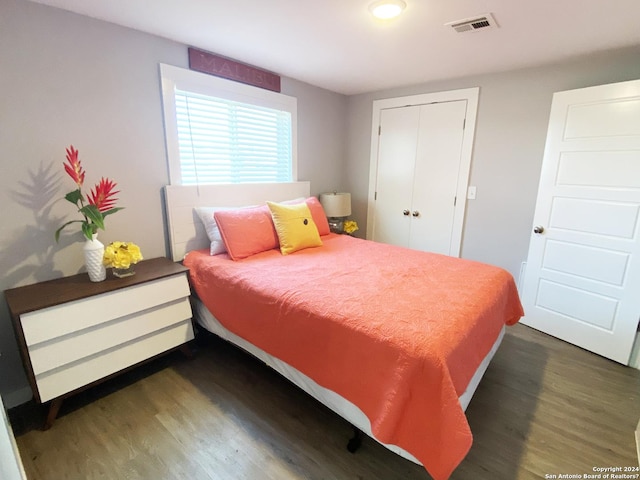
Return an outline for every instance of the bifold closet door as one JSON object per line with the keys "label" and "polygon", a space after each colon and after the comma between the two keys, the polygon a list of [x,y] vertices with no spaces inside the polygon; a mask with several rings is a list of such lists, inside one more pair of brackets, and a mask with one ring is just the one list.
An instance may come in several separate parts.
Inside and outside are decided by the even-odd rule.
{"label": "bifold closet door", "polygon": [[457,185],[464,128],[463,128],[466,109],[466,100],[425,105],[421,106],[417,148],[412,191],[411,224],[408,247],[415,249],[450,255]]}
{"label": "bifold closet door", "polygon": [[435,253],[450,254],[457,186],[461,155],[467,101],[455,101],[386,109],[381,112],[373,240]]}
{"label": "bifold closet door", "polygon": [[418,137],[420,113],[420,106],[384,109],[381,113],[380,136],[376,194],[374,228],[374,235],[373,240],[384,243],[407,247],[409,243],[409,239],[411,223],[410,210],[412,203],[414,170]]}

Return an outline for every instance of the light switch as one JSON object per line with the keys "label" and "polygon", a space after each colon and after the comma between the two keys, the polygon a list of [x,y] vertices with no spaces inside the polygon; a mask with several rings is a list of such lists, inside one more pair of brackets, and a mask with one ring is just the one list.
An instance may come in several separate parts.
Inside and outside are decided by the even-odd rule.
{"label": "light switch", "polygon": [[473,200],[471,199],[476,199],[476,187],[474,186],[469,186],[468,188],[467,199]]}

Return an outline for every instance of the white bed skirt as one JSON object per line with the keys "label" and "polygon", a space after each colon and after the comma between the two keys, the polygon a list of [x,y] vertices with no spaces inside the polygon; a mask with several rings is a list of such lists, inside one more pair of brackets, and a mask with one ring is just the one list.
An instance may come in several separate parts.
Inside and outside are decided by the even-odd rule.
{"label": "white bed skirt", "polygon": [[[213,316],[199,299],[195,299],[195,313],[197,321],[203,328],[240,347],[253,355],[349,422],[393,452],[417,464],[421,464],[413,455],[398,446],[379,442],[372,433],[370,422],[366,415],[355,405],[336,393],[319,385],[313,380],[288,364],[272,356],[228,330]],[[475,391],[490,362],[502,341],[505,331],[504,326],[497,339],[471,379],[464,393],[458,398],[463,410],[466,410]]]}

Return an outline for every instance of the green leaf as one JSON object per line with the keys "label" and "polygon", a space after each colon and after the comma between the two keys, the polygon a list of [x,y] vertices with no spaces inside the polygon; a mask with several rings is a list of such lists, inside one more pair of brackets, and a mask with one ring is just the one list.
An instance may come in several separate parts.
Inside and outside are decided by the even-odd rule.
{"label": "green leaf", "polygon": [[63,229],[67,226],[73,223],[79,223],[77,222],[83,223],[83,229],[84,227],[84,222],[80,220],[73,220],[64,224],[58,229],[56,231],[54,236],[57,243],[59,240],[60,234]]}
{"label": "green leaf", "polygon": [[79,211],[93,223],[95,224],[97,228],[104,229],[104,219],[103,215],[95,205],[89,204],[79,209]]}
{"label": "green leaf", "polygon": [[77,190],[70,192],[69,193],[65,195],[65,199],[72,203],[76,205],[82,200],[83,200],[83,197],[80,189],[77,189]]}
{"label": "green leaf", "polygon": [[87,222],[82,222],[82,230],[84,235],[87,239],[91,240],[93,234],[97,233],[97,231],[96,227],[92,225]]}
{"label": "green leaf", "polygon": [[108,215],[115,213],[125,208],[123,207],[117,207],[108,210],[104,212],[102,212],[102,216],[105,217]]}

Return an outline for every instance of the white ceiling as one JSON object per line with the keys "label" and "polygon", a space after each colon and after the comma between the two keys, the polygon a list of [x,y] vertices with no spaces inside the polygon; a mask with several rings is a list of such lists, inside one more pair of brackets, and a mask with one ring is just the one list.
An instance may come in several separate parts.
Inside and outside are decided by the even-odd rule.
{"label": "white ceiling", "polygon": [[[402,16],[392,21],[374,20],[367,10],[371,0],[164,0],[33,0],[39,3],[49,5],[171,39],[343,94],[354,94],[442,79],[507,70],[559,61],[572,56],[627,46],[638,46],[640,54],[640,0],[406,0],[407,8]],[[492,12],[500,28],[461,34],[443,25],[448,22],[479,15]]]}

